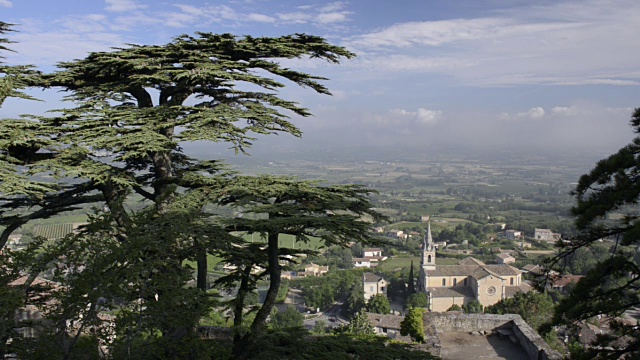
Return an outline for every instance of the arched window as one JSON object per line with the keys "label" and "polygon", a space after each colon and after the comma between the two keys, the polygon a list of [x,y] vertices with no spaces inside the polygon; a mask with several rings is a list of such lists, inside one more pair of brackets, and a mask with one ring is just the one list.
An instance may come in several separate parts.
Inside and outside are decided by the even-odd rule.
{"label": "arched window", "polygon": [[512,278],[510,278],[510,285],[514,285],[514,279]]}
{"label": "arched window", "polygon": [[428,261],[426,262],[431,263],[432,261],[432,256],[430,255],[428,255],[428,260],[427,258]]}
{"label": "arched window", "polygon": [[453,280],[453,286],[456,286],[457,284],[457,280],[455,277]]}
{"label": "arched window", "polygon": [[442,281],[442,286],[446,286],[446,278],[443,278]]}

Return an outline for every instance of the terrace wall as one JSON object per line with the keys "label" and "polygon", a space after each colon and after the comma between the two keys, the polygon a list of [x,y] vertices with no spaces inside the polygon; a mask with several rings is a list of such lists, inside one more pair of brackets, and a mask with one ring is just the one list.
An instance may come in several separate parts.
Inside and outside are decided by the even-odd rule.
{"label": "terrace wall", "polygon": [[438,332],[475,332],[479,331],[492,332],[497,332],[498,329],[510,330],[513,334],[522,348],[526,351],[531,360],[559,360],[563,358],[559,353],[550,348],[546,343],[519,315],[513,314],[504,315],[484,314],[437,313],[425,313],[425,322],[429,322],[433,324]]}

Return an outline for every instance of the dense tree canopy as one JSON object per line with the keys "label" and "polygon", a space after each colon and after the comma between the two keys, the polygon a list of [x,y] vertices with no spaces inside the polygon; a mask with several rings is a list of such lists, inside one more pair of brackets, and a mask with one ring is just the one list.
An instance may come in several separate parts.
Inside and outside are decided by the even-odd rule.
{"label": "dense tree canopy", "polygon": [[389,314],[391,310],[389,301],[385,294],[377,294],[369,298],[365,306],[366,311],[369,312],[381,314]]}
{"label": "dense tree canopy", "polygon": [[426,337],[424,329],[423,316],[424,309],[418,308],[410,308],[401,323],[401,327],[400,331],[402,336],[409,336],[415,341],[420,342],[424,342]]}
{"label": "dense tree canopy", "polygon": [[429,306],[429,298],[427,294],[428,293],[416,293],[409,295],[409,296],[407,300],[407,308],[428,308]]}
{"label": "dense tree canopy", "polygon": [[294,327],[303,327],[304,315],[297,310],[294,306],[289,305],[284,311],[277,311],[275,315],[271,318],[271,327],[275,329],[289,328]]}
{"label": "dense tree canopy", "polygon": [[[636,136],[631,143],[621,149],[616,153],[598,162],[594,169],[581,177],[575,190],[576,204],[572,209],[580,235],[576,239],[564,244],[561,253],[556,259],[560,264],[582,250],[592,248],[603,239],[612,246],[608,256],[600,261],[576,286],[568,298],[562,300],[556,312],[556,320],[569,323],[587,319],[600,315],[615,318],[627,310],[640,305],[640,264],[638,260],[637,251],[640,241],[640,216],[637,211],[637,205],[640,198],[640,137]],[[623,356],[636,357],[640,356],[640,328],[614,322],[612,336],[601,336],[593,348],[587,349],[591,357],[617,359]],[[640,109],[635,109],[630,123],[636,134],[640,133]]]}
{"label": "dense tree canopy", "polygon": [[526,293],[518,292],[513,297],[504,299],[493,305],[486,308],[484,312],[496,314],[519,314],[530,326],[541,332],[543,326],[549,324],[553,316],[554,308],[554,304],[552,298],[546,293],[540,293],[535,291],[531,291]]}
{"label": "dense tree canopy", "polygon": [[[280,284],[281,261],[292,261],[290,256],[308,251],[279,248],[278,235],[287,233],[304,242],[315,236],[328,245],[344,246],[349,240],[370,244],[369,224],[380,219],[367,198],[371,190],[358,186],[327,186],[314,182],[270,176],[242,176],[228,170],[217,160],[195,158],[184,152],[181,143],[196,141],[224,142],[244,153],[258,134],[289,133],[299,137],[301,133],[288,117],[312,115],[304,108],[278,96],[277,91],[290,82],[322,94],[330,94],[321,82],[324,78],[282,67],[277,59],[307,57],[336,62],[353,54],[320,38],[303,34],[271,38],[238,37],[229,34],[198,33],[194,36],[183,35],[164,45],[133,45],[108,52],[95,52],[82,59],[59,64],[59,71],[42,75],[25,68],[2,67],[1,100],[9,96],[23,96],[15,90],[28,86],[65,90],[70,107],[58,110],[55,117],[34,116],[0,122],[0,169],[4,178],[0,190],[0,248],[4,247],[10,233],[31,220],[51,217],[76,209],[93,209],[89,224],[61,240],[33,250],[39,259],[23,269],[32,272],[24,286],[30,289],[36,275],[47,266],[56,268],[55,281],[65,290],[49,292],[55,300],[46,312],[54,322],[51,339],[60,339],[65,357],[72,356],[81,334],[89,334],[114,354],[132,353],[145,347],[148,356],[175,357],[189,350],[195,326],[218,301],[203,290],[207,288],[207,255],[216,255],[236,269],[215,284],[238,293],[229,305],[234,312],[237,357],[246,356],[274,305]],[[247,297],[254,291],[258,280],[268,277],[270,284],[264,303],[259,306],[247,333],[241,333]],[[186,261],[197,263],[196,288],[186,286],[193,278],[193,271]],[[257,235],[265,242],[247,243],[241,235]],[[42,177],[53,177],[54,181],[36,182]],[[7,24],[1,23],[0,32],[8,30]]]}

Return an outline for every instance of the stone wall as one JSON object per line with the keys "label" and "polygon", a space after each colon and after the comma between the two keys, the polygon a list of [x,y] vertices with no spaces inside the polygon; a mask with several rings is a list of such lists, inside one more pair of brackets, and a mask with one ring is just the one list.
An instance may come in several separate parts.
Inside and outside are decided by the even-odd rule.
{"label": "stone wall", "polygon": [[432,312],[424,314],[435,326],[438,331],[443,332],[462,332],[485,331],[490,332],[497,328],[506,327],[512,327],[509,323],[517,318],[521,319],[519,315],[503,315],[481,314],[444,313],[439,313]]}
{"label": "stone wall", "polygon": [[551,349],[535,330],[528,325],[519,315],[518,318],[514,320],[512,330],[523,348],[529,355],[530,359],[535,360],[559,360],[563,358],[559,353]]}
{"label": "stone wall", "polygon": [[504,315],[484,314],[437,313],[425,313],[425,323],[431,323],[438,332],[496,332],[499,330],[505,330],[513,334],[522,348],[527,352],[531,360],[558,360],[563,359],[561,355],[549,347],[536,331],[529,326],[519,315],[513,314]]}

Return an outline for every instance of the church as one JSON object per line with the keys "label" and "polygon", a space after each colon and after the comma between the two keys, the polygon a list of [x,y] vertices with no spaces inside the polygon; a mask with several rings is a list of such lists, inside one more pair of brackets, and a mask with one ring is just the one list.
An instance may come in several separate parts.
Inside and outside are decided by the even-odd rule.
{"label": "church", "polygon": [[507,264],[489,265],[471,257],[461,260],[458,265],[436,265],[436,252],[431,233],[430,220],[428,224],[427,234],[423,242],[423,247],[419,277],[417,288],[419,292],[427,293],[429,298],[429,311],[446,312],[451,306],[455,304],[461,307],[474,300],[478,301],[485,307],[494,304],[503,299],[514,296],[518,292],[526,292],[531,290],[531,286],[522,282],[521,271]]}

